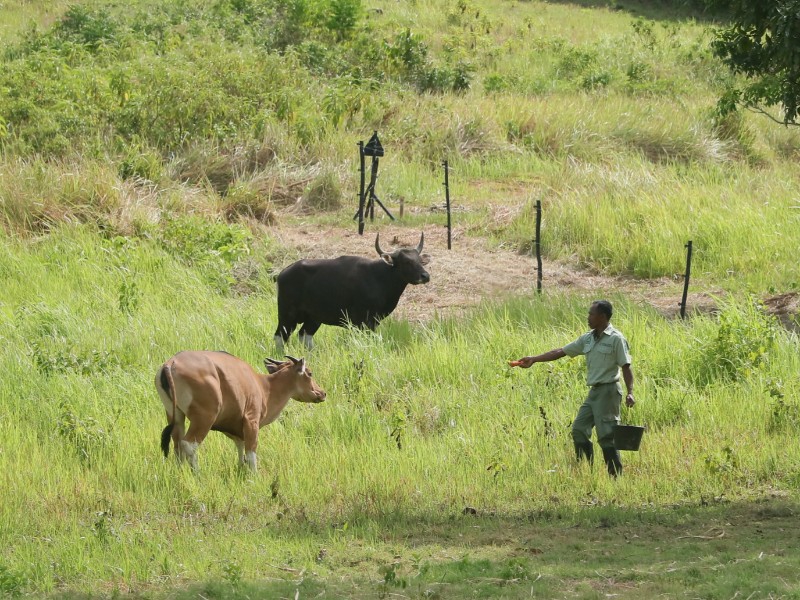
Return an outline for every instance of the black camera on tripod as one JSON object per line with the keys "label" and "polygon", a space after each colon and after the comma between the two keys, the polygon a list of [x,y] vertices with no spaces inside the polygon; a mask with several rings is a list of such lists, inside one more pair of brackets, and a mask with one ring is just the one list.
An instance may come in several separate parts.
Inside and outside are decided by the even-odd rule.
{"label": "black camera on tripod", "polygon": [[[376,130],[366,144],[359,142],[360,168],[359,208],[353,218],[358,220],[359,234],[363,234],[365,215],[369,215],[370,221],[374,221],[374,207],[376,203],[394,221],[394,216],[381,202],[375,193],[375,188],[380,157],[384,156],[384,151]],[[372,160],[369,184],[365,186],[365,156],[370,156]]]}

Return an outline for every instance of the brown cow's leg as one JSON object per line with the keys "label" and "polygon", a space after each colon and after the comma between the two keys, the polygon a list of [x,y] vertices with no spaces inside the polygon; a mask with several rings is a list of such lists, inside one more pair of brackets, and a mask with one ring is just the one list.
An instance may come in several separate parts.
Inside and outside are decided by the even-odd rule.
{"label": "brown cow's leg", "polygon": [[243,439],[237,436],[227,433],[224,434],[233,441],[236,447],[238,456],[238,464],[243,467],[246,463],[245,458],[245,444]]}
{"label": "brown cow's leg", "polygon": [[245,456],[245,463],[253,472],[257,472],[257,464],[256,453],[258,442],[258,438],[259,428],[258,423],[245,419],[243,425],[243,429]]}
{"label": "brown cow's leg", "polygon": [[178,463],[181,463],[186,457],[182,444],[185,434],[185,416],[179,409],[175,416],[174,426],[172,432],[172,437],[174,450]]}
{"label": "brown cow's leg", "polygon": [[210,416],[193,414],[191,419],[189,428],[182,443],[182,448],[185,453],[186,458],[194,471],[198,470],[197,451],[198,448],[210,431],[216,415]]}
{"label": "brown cow's leg", "polygon": [[188,430],[182,443],[182,447],[193,470],[198,470],[197,450],[207,436],[217,419],[223,400],[221,391],[216,385],[213,389],[208,391],[202,403],[195,402],[193,397],[188,405],[186,415],[190,422]]}
{"label": "brown cow's leg", "polygon": [[187,460],[192,470],[197,471],[198,469],[197,453],[198,443],[190,442],[184,439],[181,443],[181,446],[183,458]]}

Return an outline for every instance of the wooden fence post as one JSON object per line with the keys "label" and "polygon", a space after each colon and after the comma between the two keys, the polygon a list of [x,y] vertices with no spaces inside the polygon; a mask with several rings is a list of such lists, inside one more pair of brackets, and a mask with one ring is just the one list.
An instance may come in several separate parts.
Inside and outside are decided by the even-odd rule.
{"label": "wooden fence post", "polygon": [[685,319],[687,300],[688,290],[690,278],[692,251],[692,242],[690,239],[685,246],[687,250],[686,269],[684,279],[684,285],[682,297],[680,304],[680,315],[682,319]]}
{"label": "wooden fence post", "polygon": [[542,269],[541,244],[541,215],[542,211],[541,204],[541,200],[537,200],[536,205],[536,232],[535,247],[537,262],[537,293],[541,294],[542,288],[542,280],[543,276]]}
{"label": "wooden fence post", "polygon": [[446,159],[443,164],[444,168],[444,181],[446,201],[447,225],[447,247],[449,251],[451,248],[451,208],[449,188],[449,173],[448,162]]}

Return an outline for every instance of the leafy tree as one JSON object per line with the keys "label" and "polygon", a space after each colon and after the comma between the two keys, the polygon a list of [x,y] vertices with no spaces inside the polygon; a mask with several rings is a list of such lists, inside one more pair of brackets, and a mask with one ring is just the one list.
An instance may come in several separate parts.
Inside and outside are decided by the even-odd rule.
{"label": "leafy tree", "polygon": [[357,25],[361,16],[362,7],[361,0],[331,0],[330,4],[327,10],[326,27],[335,34],[337,41],[341,41],[351,36]]}
{"label": "leafy tree", "polygon": [[783,113],[783,125],[796,125],[800,111],[800,0],[710,0],[709,4],[730,9],[732,18],[730,26],[719,31],[712,45],[713,51],[734,73],[744,75],[747,79],[745,83],[732,86],[719,101],[718,108],[721,114],[731,113],[741,106],[767,114],[766,107],[781,106]]}

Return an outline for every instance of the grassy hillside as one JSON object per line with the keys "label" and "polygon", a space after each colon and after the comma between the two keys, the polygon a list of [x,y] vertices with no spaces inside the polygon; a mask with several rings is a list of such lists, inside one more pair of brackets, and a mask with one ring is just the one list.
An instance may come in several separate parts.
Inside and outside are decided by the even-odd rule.
{"label": "grassy hillside", "polygon": [[[270,2],[139,2],[126,7],[100,2],[72,7],[54,25],[25,30],[19,13],[32,14],[28,3],[3,7],[20,25],[7,33],[0,105],[3,216],[10,231],[39,231],[58,221],[100,221],[128,235],[135,220],[157,220],[160,211],[199,211],[230,220],[249,215],[273,221],[285,201],[321,188],[329,206],[351,205],[337,216],[347,224],[357,186],[356,142],[378,129],[387,149],[380,182],[384,202],[423,208],[442,201],[442,161],[449,160],[453,191],[476,235],[494,235],[525,250],[533,237],[530,203],[541,198],[547,216],[545,253],[612,274],[657,277],[683,272],[683,243],[693,239],[699,276],[733,291],[745,284],[756,290],[796,290],[797,278],[787,265],[798,251],[796,154],[800,143],[797,133],[751,113],[716,119],[713,108],[730,75],[710,56],[711,22],[674,10],[652,13],[636,5],[582,8],[570,4],[449,2],[374,4],[298,1],[290,14]],[[513,221],[494,226],[487,207],[501,203],[520,209]]]}
{"label": "grassy hillside", "polygon": [[[707,50],[714,19],[662,6],[432,0],[400,2],[141,1],[126,4],[5,2],[0,7],[0,196],[1,364],[0,413],[0,595],[177,595],[192,582],[210,582],[197,593],[209,598],[282,595],[461,597],[476,590],[498,597],[597,597],[593,576],[608,593],[645,594],[794,594],[797,562],[781,532],[798,505],[800,447],[789,442],[800,425],[798,340],[760,306],[764,295],[798,291],[798,133],[749,114],[716,119],[714,101],[729,76]],[[316,406],[291,404],[279,421],[262,432],[258,476],[239,472],[232,443],[215,433],[201,446],[199,476],[162,459],[157,443],[165,420],[151,380],[160,364],[180,349],[224,349],[257,366],[271,354],[276,315],[273,273],[299,254],[279,241],[281,227],[352,227],[358,174],[356,144],[378,130],[388,154],[381,160],[380,195],[410,230],[441,228],[442,162],[447,159],[460,228],[529,254],[536,199],[544,204],[543,247],[547,259],[605,274],[654,279],[682,274],[686,240],[695,243],[694,287],[719,292],[720,313],[676,323],[622,292],[614,292],[615,322],[632,343],[640,404],[624,418],[649,425],[641,453],[625,453],[626,476],[618,481],[574,463],[568,426],[585,391],[582,360],[565,360],[524,371],[507,369],[504,360],[561,346],[583,331],[589,296],[550,284],[542,296],[491,298],[459,317],[385,321],[376,333],[324,328],[308,361],[329,399]],[[769,549],[680,531],[688,508],[715,511],[731,502],[742,509],[741,523],[763,518]],[[664,557],[661,543],[640,550],[662,568],[657,575],[619,549],[612,559],[597,551],[595,530],[611,526],[635,533],[601,543],[626,545],[637,531],[689,540],[682,553]],[[540,563],[540,543],[553,553],[565,526],[582,528],[583,540],[567,543],[591,568],[583,569],[560,550]],[[743,553],[749,568],[717,570],[709,555],[734,565]],[[685,571],[675,582],[668,561],[686,560]],[[532,542],[531,522],[553,535]],[[723,510],[701,516],[726,526]],[[780,508],[757,508],[764,499],[780,498]]]}

